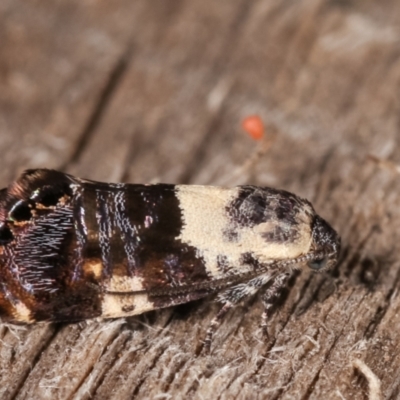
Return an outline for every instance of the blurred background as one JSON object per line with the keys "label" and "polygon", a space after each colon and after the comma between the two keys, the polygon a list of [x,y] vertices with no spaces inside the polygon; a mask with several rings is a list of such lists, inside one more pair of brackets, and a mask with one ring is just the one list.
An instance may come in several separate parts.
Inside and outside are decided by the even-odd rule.
{"label": "blurred background", "polygon": [[[343,241],[342,261],[331,277],[302,276],[290,292],[283,310],[271,319],[271,340],[267,345],[252,335],[258,326],[261,307],[253,305],[243,321],[243,310],[235,312],[218,342],[210,365],[201,359],[193,359],[193,345],[215,313],[214,307],[201,303],[198,314],[183,317],[167,311],[134,331],[127,325],[54,326],[26,328],[16,334],[4,325],[0,333],[4,344],[0,356],[2,398],[29,398],[39,385],[36,398],[143,398],[186,395],[192,398],[240,398],[329,399],[364,399],[369,394],[369,380],[353,368],[352,357],[362,358],[382,382],[383,398],[398,399],[400,302],[397,296],[399,275],[399,180],[394,168],[400,161],[399,143],[400,79],[400,3],[396,1],[348,0],[190,0],[31,0],[0,0],[0,186],[4,187],[26,168],[54,168],[86,178],[108,181],[189,183],[193,184],[250,183],[287,189],[310,199],[319,213],[341,233]],[[265,123],[267,135],[274,131],[276,137],[268,153],[260,159],[250,174],[229,176],[253,154],[257,144],[241,129],[242,120],[250,115],[258,115]],[[158,319],[173,328],[173,333],[154,333]],[[366,156],[371,153],[394,164],[372,163]],[[57,353],[68,346],[75,356]],[[103,350],[115,342],[114,350]]]}
{"label": "blurred background", "polygon": [[212,182],[220,173],[225,173],[250,154],[252,143],[240,134],[240,120],[246,115],[259,114],[267,124],[276,125],[280,132],[276,146],[256,178],[272,185],[290,185],[287,170],[306,170],[309,182],[330,156],[359,157],[370,151],[387,158],[396,148],[398,117],[398,15],[397,2],[351,1],[246,1],[232,0],[219,2],[170,0],[140,1],[38,1],[24,2],[3,0],[0,5],[0,125],[2,164],[0,180],[4,186],[21,169],[44,167],[56,168],[98,179],[145,182],[156,179],[173,182]]}

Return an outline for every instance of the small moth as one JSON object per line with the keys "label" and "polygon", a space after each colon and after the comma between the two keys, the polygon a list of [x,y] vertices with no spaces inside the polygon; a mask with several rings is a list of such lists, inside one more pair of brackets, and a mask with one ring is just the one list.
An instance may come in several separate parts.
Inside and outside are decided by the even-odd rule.
{"label": "small moth", "polygon": [[77,321],[95,317],[112,318],[125,317],[180,304],[215,294],[222,307],[208,329],[204,344],[209,349],[212,337],[227,311],[262,288],[266,288],[263,298],[265,309],[262,319],[262,327],[266,331],[268,312],[294,269],[305,266],[317,271],[326,270],[336,264],[340,247],[340,237],[314,210],[308,201],[288,192],[265,187],[241,186],[232,188],[163,184],[148,185],[134,184],[107,184],[82,179],[52,170],[41,169],[26,171],[7,188],[0,191],[0,315],[3,321],[30,323],[41,321]]}

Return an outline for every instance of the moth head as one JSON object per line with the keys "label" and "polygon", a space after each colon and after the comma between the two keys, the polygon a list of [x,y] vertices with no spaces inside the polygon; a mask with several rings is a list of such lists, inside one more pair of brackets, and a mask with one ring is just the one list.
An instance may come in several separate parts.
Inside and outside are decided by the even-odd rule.
{"label": "moth head", "polygon": [[335,266],[338,260],[341,245],[339,236],[333,228],[323,219],[317,215],[314,218],[312,229],[312,236],[311,257],[308,261],[308,265],[312,270],[320,272],[320,271],[327,270]]}

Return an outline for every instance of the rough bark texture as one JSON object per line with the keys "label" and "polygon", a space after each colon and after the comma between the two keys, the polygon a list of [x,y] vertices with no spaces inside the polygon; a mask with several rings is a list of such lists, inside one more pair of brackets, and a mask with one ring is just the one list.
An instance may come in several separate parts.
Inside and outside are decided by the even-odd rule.
{"label": "rough bark texture", "polygon": [[297,277],[270,321],[270,338],[264,341],[258,328],[263,306],[255,299],[232,311],[215,336],[210,356],[194,357],[194,350],[219,306],[208,300],[124,320],[55,325],[14,326],[0,325],[0,399],[263,399],[379,399],[379,382],[384,400],[400,397],[400,207],[400,176],[365,159],[368,152],[400,163],[399,139],[400,91],[400,1],[280,0],[154,0],[42,1],[2,0],[0,4],[0,183],[2,188],[26,168],[50,167],[97,180],[113,181],[217,184],[231,177],[233,169],[247,160],[255,145],[240,130],[240,120],[255,112],[279,131],[271,151],[259,162],[251,176],[236,176],[229,184],[246,183],[285,188],[311,200],[320,215],[329,220],[342,236],[343,250],[339,266],[330,274],[303,274]]}

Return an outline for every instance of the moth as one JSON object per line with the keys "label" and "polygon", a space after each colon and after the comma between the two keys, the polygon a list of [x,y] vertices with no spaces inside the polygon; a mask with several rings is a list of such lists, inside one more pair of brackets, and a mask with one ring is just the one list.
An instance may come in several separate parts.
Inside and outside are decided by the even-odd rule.
{"label": "moth", "polygon": [[262,288],[266,290],[262,298],[265,308],[262,318],[262,328],[266,330],[269,311],[295,268],[306,267],[318,272],[336,265],[340,248],[340,238],[327,222],[316,214],[310,202],[286,191],[254,186],[222,187],[163,184],[148,185],[136,184],[108,184],[81,179],[53,170],[26,170],[18,179],[0,192],[0,315],[3,321],[19,323],[33,323],[39,321],[77,321],[96,317],[111,318],[125,317],[193,301],[215,293],[222,308],[209,326],[204,343],[209,350],[212,337],[227,311]]}

